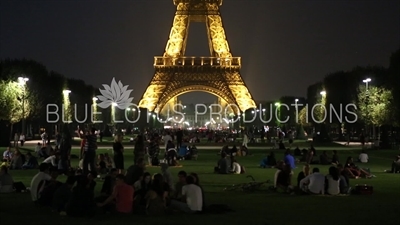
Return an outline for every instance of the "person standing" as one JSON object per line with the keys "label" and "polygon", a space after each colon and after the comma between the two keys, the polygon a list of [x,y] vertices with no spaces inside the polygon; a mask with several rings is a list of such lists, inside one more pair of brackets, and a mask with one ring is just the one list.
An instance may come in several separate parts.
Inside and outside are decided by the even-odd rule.
{"label": "person standing", "polygon": [[248,145],[247,147],[249,140],[249,138],[247,133],[246,131],[243,135],[243,141],[242,146],[246,148],[248,148]]}
{"label": "person standing", "polygon": [[113,144],[114,160],[115,167],[118,171],[119,174],[123,174],[124,170],[124,158],[123,151],[124,153],[124,148],[122,144],[122,136],[120,135],[116,135],[115,138],[115,140]]}
{"label": "person standing", "polygon": [[15,133],[14,138],[14,147],[18,147],[19,138],[19,134],[17,133]]}
{"label": "person standing", "polygon": [[85,144],[83,160],[83,172],[86,176],[89,172],[89,167],[90,165],[90,170],[95,170],[96,167],[95,162],[96,152],[97,146],[97,142],[96,129],[94,128],[92,128],[89,135],[86,136],[86,140]]}
{"label": "person standing", "polygon": [[48,138],[46,131],[44,131],[41,136],[42,141],[42,145],[45,146]]}
{"label": "person standing", "polygon": [[169,141],[171,141],[172,143],[173,139],[170,133],[171,132],[167,132],[165,136],[163,138],[165,145],[165,152],[169,151],[168,150],[167,146]]}
{"label": "person standing", "polygon": [[145,148],[144,139],[142,135],[138,135],[136,141],[134,149],[134,163],[136,163],[139,158],[144,158],[145,152]]}
{"label": "person standing", "polygon": [[181,147],[183,139],[183,131],[179,128],[177,132],[176,131],[177,143],[177,148],[179,149]]}
{"label": "person standing", "polygon": [[19,135],[20,146],[23,147],[25,142],[25,136],[22,132],[20,136]]}

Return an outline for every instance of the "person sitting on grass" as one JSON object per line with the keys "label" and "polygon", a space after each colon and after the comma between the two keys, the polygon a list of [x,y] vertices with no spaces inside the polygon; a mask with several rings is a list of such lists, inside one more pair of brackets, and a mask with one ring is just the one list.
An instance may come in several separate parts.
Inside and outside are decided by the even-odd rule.
{"label": "person sitting on grass", "polygon": [[307,159],[308,153],[307,149],[302,149],[301,152],[301,157],[299,161],[302,162],[307,163]]}
{"label": "person sitting on grass", "polygon": [[315,159],[315,151],[311,149],[309,149],[307,154],[306,163],[311,164],[309,165],[314,164],[318,164],[319,162],[319,161]]}
{"label": "person sitting on grass", "polygon": [[303,167],[303,170],[298,174],[297,181],[297,187],[300,187],[300,181],[306,177],[311,174],[311,169],[309,164],[305,164]]}
{"label": "person sitting on grass", "polygon": [[108,153],[105,153],[104,156],[104,160],[106,164],[106,168],[109,169],[114,168],[114,162],[112,158],[113,157],[110,157]]}
{"label": "person sitting on grass", "polygon": [[76,177],[74,176],[69,176],[64,184],[61,185],[54,193],[52,201],[52,206],[53,210],[57,212],[61,215],[66,215],[66,205],[68,202],[70,198],[72,193],[72,189],[76,181]]}
{"label": "person sitting on grass", "polygon": [[240,154],[238,155],[243,156],[249,156],[251,155],[247,146],[244,146],[242,145],[239,150]]}
{"label": "person sitting on grass", "polygon": [[35,175],[32,179],[30,187],[30,190],[32,201],[36,203],[37,201],[40,197],[41,193],[43,190],[44,186],[39,187],[40,184],[43,180],[48,181],[52,179],[52,178],[49,174],[49,164],[43,163],[39,165],[39,173]]}
{"label": "person sitting on grass", "polygon": [[331,165],[331,160],[327,154],[326,150],[325,152],[324,150],[323,152],[320,156],[319,164],[320,163],[322,165]]}
{"label": "person sitting on grass", "polygon": [[227,154],[225,153],[221,153],[221,157],[219,161],[217,163],[217,167],[214,168],[214,172],[216,173],[223,174],[229,174],[230,168],[230,163],[227,157]]}
{"label": "person sitting on grass", "polygon": [[297,145],[296,148],[294,150],[294,156],[302,156],[302,153],[299,147]]}
{"label": "person sitting on grass", "polygon": [[170,193],[169,185],[165,183],[164,180],[163,176],[160,174],[154,174],[150,190],[146,193],[145,199],[146,203],[146,214],[149,215],[153,216],[160,215],[164,215],[167,205],[168,197]]}
{"label": "person sitting on grass", "polygon": [[333,150],[332,160],[332,164],[334,165],[338,165],[340,163],[338,155],[336,150]]}
{"label": "person sitting on grass", "polygon": [[126,183],[133,186],[136,181],[137,181],[143,176],[145,168],[145,163],[143,158],[139,158],[136,163],[135,165],[131,165],[126,171],[125,175],[126,179]]}
{"label": "person sitting on grass", "polygon": [[200,181],[197,173],[190,173],[190,174],[194,179],[194,184],[198,186],[199,187],[200,187],[202,195],[202,210],[204,211],[206,207],[205,198],[204,191],[201,185],[200,186]]}
{"label": "person sitting on grass", "polygon": [[345,170],[343,165],[342,164],[338,164],[337,167],[340,177],[340,190],[341,194],[345,194],[349,193],[351,189],[349,181],[349,178]]}
{"label": "person sitting on grass", "polygon": [[60,154],[59,153],[55,153],[55,154],[48,157],[42,162],[45,163],[46,163],[50,165],[51,167],[58,168],[58,161],[60,157]]}
{"label": "person sitting on grass", "polygon": [[104,154],[99,154],[98,157],[97,166],[97,170],[100,175],[104,175],[107,174],[107,163],[106,163]]}
{"label": "person sitting on grass", "polygon": [[232,147],[229,154],[233,156],[237,155],[238,154],[238,150],[236,145],[232,145],[234,146]]}
{"label": "person sitting on grass", "polygon": [[313,168],[313,173],[301,180],[299,186],[302,191],[309,194],[319,195],[320,194],[324,195],[325,191],[325,177],[324,175],[320,173],[319,168]]}
{"label": "person sitting on grass", "polygon": [[368,154],[367,155],[366,150],[363,149],[361,153],[358,158],[358,161],[362,163],[368,163],[369,159]]}
{"label": "person sitting on grass", "polygon": [[14,181],[12,177],[8,172],[8,168],[4,165],[0,167],[0,193],[9,193],[14,192]]}
{"label": "person sitting on grass", "polygon": [[22,168],[23,163],[24,165],[23,154],[17,149],[16,149],[10,162],[10,169],[15,170],[23,169]]}
{"label": "person sitting on grass", "polygon": [[37,168],[38,164],[38,162],[36,158],[37,157],[34,157],[29,151],[26,155],[27,158],[25,164],[21,167],[24,169],[33,169]]}
{"label": "person sitting on grass", "polygon": [[116,182],[112,193],[104,202],[100,203],[97,204],[98,207],[103,207],[108,211],[119,213],[126,214],[132,213],[133,200],[134,196],[134,190],[132,186],[125,183],[125,176],[119,173],[116,177]]}
{"label": "person sitting on grass", "polygon": [[133,185],[134,189],[134,207],[136,212],[137,210],[138,209],[144,207],[146,204],[145,198],[146,194],[150,189],[152,184],[151,183],[151,174],[147,172],[145,172],[141,178]]}
{"label": "person sitting on grass", "polygon": [[115,183],[116,176],[118,173],[119,172],[118,169],[114,168],[115,169],[111,169],[107,175],[106,175],[104,179],[104,183],[103,184],[100,192],[101,196],[105,196],[102,198],[104,199],[108,197],[112,194]]}
{"label": "person sitting on grass", "polygon": [[35,150],[34,151],[36,154],[37,157],[42,147],[41,143],[39,141],[35,147]]}
{"label": "person sitting on grass", "polygon": [[169,187],[169,188],[172,192],[174,190],[174,186],[173,179],[171,172],[169,170],[168,164],[164,163],[163,163],[161,164],[160,165],[161,169],[161,173],[164,179],[165,183],[167,183]]}
{"label": "person sitting on grass", "polygon": [[275,154],[274,152],[270,152],[270,154],[265,158],[261,161],[260,166],[262,168],[274,168],[277,164],[276,157],[275,159]]}
{"label": "person sitting on grass", "polygon": [[40,196],[40,197],[37,202],[39,205],[44,206],[51,206],[54,194],[58,188],[62,186],[61,182],[57,180],[59,174],[57,168],[51,167],[50,168],[50,173],[51,179],[49,180],[42,180],[39,185],[39,186],[42,190]]}
{"label": "person sitting on grass", "polygon": [[290,165],[291,167],[291,169],[295,169],[296,167],[295,163],[295,159],[291,154],[290,149],[287,149],[285,153],[284,161],[286,165]]}
{"label": "person sitting on grass", "polygon": [[185,213],[190,213],[201,212],[203,209],[203,204],[202,200],[203,200],[202,192],[201,188],[197,185],[195,183],[195,178],[191,175],[186,178],[186,183],[187,183],[182,189],[182,197],[181,201],[176,200],[172,200],[171,203],[171,208],[176,209]]}
{"label": "person sitting on grass", "polygon": [[332,165],[329,169],[329,173],[326,177],[326,193],[330,195],[337,195],[341,193],[340,184],[341,180],[339,172],[339,169],[333,166]]}
{"label": "person sitting on grass", "polygon": [[178,181],[175,185],[174,191],[172,192],[172,196],[170,196],[174,199],[180,199],[181,197],[182,192],[182,188],[185,184],[186,186],[186,181],[187,173],[184,171],[179,171],[178,174]]}
{"label": "person sitting on grass", "polygon": [[400,154],[398,155],[397,155],[395,159],[392,163],[391,168],[391,170],[385,170],[385,172],[390,173],[400,173]]}
{"label": "person sitting on grass", "polygon": [[6,150],[5,152],[4,150],[3,157],[3,162],[10,163],[12,159],[14,154],[13,153],[13,152],[9,146]]}
{"label": "person sitting on grass", "polygon": [[284,164],[283,162],[279,162],[281,163],[277,166],[278,169],[275,174],[274,179],[274,189],[281,189],[288,193],[292,192],[293,188],[291,184],[292,174],[291,166],[288,164]]}
{"label": "person sitting on grass", "polygon": [[241,174],[241,166],[237,161],[236,159],[232,159],[232,166],[230,172],[234,174]]}
{"label": "person sitting on grass", "polygon": [[222,148],[219,153],[216,154],[219,155],[223,153],[224,153],[228,155],[230,155],[231,152],[228,145],[226,143]]}
{"label": "person sitting on grass", "polygon": [[38,152],[37,155],[40,159],[41,158],[46,159],[49,155],[47,153],[47,148],[44,146],[42,146]]}
{"label": "person sitting on grass", "polygon": [[363,169],[359,168],[353,163],[353,159],[352,157],[348,157],[346,161],[345,167],[345,171],[349,174],[350,178],[359,179],[357,178],[363,177],[367,178],[371,178],[373,177],[370,173]]}
{"label": "person sitting on grass", "polygon": [[89,180],[86,176],[77,176],[77,185],[73,189],[69,200],[65,208],[67,215],[73,217],[81,217],[94,216],[96,211],[96,207],[94,199],[94,193],[91,188]]}

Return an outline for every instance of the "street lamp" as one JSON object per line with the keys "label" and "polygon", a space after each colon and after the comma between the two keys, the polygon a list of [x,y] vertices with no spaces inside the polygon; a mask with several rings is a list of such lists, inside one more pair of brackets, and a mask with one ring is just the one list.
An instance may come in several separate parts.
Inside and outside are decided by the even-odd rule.
{"label": "street lamp", "polygon": [[66,95],[68,95],[72,92],[69,90],[63,90],[63,94]]}
{"label": "street lamp", "polygon": [[92,99],[95,103],[98,99],[97,97],[93,97]]}
{"label": "street lamp", "polygon": [[25,134],[25,101],[26,95],[26,82],[29,81],[29,78],[23,77],[18,77],[18,83],[22,88],[22,134]]}
{"label": "street lamp", "polygon": [[[368,106],[369,104],[369,93],[368,86],[369,82],[373,81],[372,80],[371,78],[367,78],[363,80],[363,83],[367,84],[366,85],[365,98],[365,102],[366,106],[367,108]],[[368,111],[369,113],[368,107],[367,109],[366,112],[366,116],[368,121],[369,119],[369,114]],[[372,128],[373,132],[373,140],[375,140],[375,129],[374,127]]]}
{"label": "street lamp", "polygon": [[319,93],[323,96],[325,96],[326,95],[326,91],[322,91]]}
{"label": "street lamp", "polygon": [[363,81],[366,85],[366,90],[368,93],[368,83],[372,81],[370,78],[366,78],[368,79],[364,79]]}

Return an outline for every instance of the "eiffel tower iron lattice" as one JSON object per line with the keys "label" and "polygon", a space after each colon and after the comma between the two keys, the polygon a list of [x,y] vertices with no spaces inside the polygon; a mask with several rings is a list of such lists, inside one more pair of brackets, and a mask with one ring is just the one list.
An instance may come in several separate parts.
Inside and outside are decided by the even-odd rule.
{"label": "eiffel tower iron lattice", "polygon": [[[240,74],[241,62],[241,57],[232,57],[223,26],[219,8],[222,4],[222,0],[172,0],[177,8],[169,38],[166,46],[164,55],[154,57],[154,61],[155,73],[142,98],[138,106],[159,113],[168,102],[175,97],[185,93],[196,91],[208,92],[224,100],[227,104],[236,105],[240,111],[244,112],[248,109],[257,107]],[[202,22],[206,24],[211,57],[185,57],[185,52],[190,22]],[[238,115],[241,112],[233,112]],[[232,110],[237,111],[233,106]]]}

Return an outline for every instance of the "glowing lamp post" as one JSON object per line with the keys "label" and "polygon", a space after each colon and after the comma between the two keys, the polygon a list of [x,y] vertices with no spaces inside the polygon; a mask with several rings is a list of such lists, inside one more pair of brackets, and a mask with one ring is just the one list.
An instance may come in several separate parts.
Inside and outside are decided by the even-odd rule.
{"label": "glowing lamp post", "polygon": [[70,103],[69,96],[69,94],[72,92],[69,90],[63,90],[63,100],[64,110],[66,113],[68,123],[69,122],[71,121]]}
{"label": "glowing lamp post", "polygon": [[18,84],[21,86],[22,90],[22,121],[22,134],[25,134],[25,107],[26,89],[26,82],[29,81],[29,78],[23,77],[19,77],[18,80]]}
{"label": "glowing lamp post", "polygon": [[368,92],[368,83],[372,81],[370,78],[368,78],[364,80],[363,79],[363,83],[367,84],[366,85],[366,92]]}
{"label": "glowing lamp post", "polygon": [[97,97],[93,97],[92,100],[93,101],[92,104],[93,110],[92,117],[93,117],[92,119],[94,123],[97,121],[96,114],[97,116],[97,103],[98,99]]}
{"label": "glowing lamp post", "polygon": [[[369,115],[368,111],[369,112],[368,108],[369,104],[369,92],[368,87],[369,87],[368,83],[372,81],[371,78],[367,78],[363,80],[363,84],[364,82],[366,86],[365,97],[365,103],[367,108],[366,113],[366,117],[368,121],[369,122],[370,122],[369,119]],[[375,127],[372,128],[373,132],[373,139],[375,142]]]}
{"label": "glowing lamp post", "polygon": [[275,105],[277,111],[275,112],[279,112],[274,114],[278,114],[277,117],[278,115],[277,122],[277,126],[280,126],[280,121],[281,115],[280,106],[281,106],[280,102],[277,102],[273,105]]}

